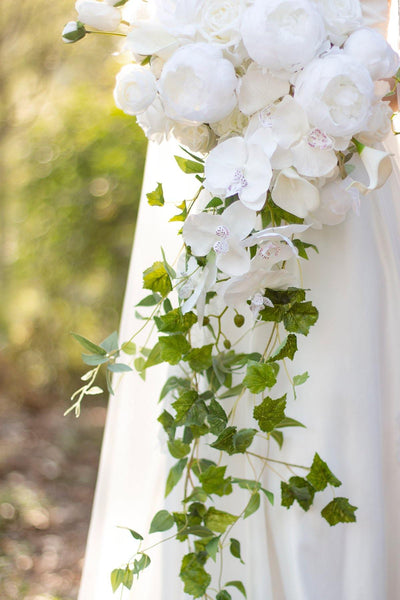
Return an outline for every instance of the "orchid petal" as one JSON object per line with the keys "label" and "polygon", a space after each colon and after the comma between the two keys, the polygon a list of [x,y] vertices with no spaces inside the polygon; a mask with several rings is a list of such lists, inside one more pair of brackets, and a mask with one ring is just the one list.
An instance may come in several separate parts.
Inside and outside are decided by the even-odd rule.
{"label": "orchid petal", "polygon": [[275,139],[280,146],[286,149],[290,148],[293,144],[297,142],[308,132],[310,128],[306,114],[302,107],[290,96],[286,96],[277,106],[272,116],[272,132]]}
{"label": "orchid petal", "polygon": [[213,215],[205,213],[200,213],[200,214],[188,216],[183,227],[183,238],[186,244],[191,247],[192,253],[196,256],[205,256],[212,248],[216,240],[216,228],[224,223],[219,215]]}
{"label": "orchid petal", "polygon": [[255,211],[246,207],[240,202],[234,202],[225,210],[221,217],[228,228],[231,236],[237,237],[240,241],[244,238],[252,231],[256,224],[257,215]]}
{"label": "orchid petal", "polygon": [[246,161],[247,155],[246,143],[242,137],[235,137],[222,142],[211,151],[205,162],[205,178],[204,187],[208,190],[216,195],[224,197],[228,188],[234,179],[235,171],[242,168]]}
{"label": "orchid petal", "polygon": [[279,174],[272,192],[272,199],[278,206],[291,213],[303,219],[309,212],[317,209],[320,201],[318,188],[302,177],[298,175],[294,169],[285,169]]}
{"label": "orchid petal", "polygon": [[265,69],[254,63],[252,63],[244,76],[240,79],[238,98],[239,96],[239,107],[242,112],[247,115],[251,115],[285,95],[289,93],[290,87],[289,81],[275,77]]}
{"label": "orchid petal", "polygon": [[229,251],[223,254],[217,254],[216,263],[218,268],[225,273],[231,276],[239,276],[247,272],[250,267],[250,255],[239,243],[235,238],[229,238]]}

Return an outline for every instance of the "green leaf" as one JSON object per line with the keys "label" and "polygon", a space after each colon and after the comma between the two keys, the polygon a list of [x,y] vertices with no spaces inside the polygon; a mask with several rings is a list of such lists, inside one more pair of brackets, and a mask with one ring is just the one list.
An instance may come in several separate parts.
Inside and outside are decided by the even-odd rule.
{"label": "green leaf", "polygon": [[130,355],[135,355],[137,351],[136,344],[132,342],[127,342],[123,344],[121,348],[124,353]]}
{"label": "green leaf", "polygon": [[308,260],[308,255],[306,249],[311,248],[317,253],[319,253],[318,248],[314,244],[306,243],[299,239],[295,239],[294,238],[293,243],[298,250],[299,252],[299,256],[304,259]]}
{"label": "green leaf", "polygon": [[205,548],[207,552],[214,562],[216,562],[216,558],[219,548],[220,536],[216,536],[218,537],[214,537],[206,544]]}
{"label": "green leaf", "polygon": [[197,372],[201,372],[211,367],[212,363],[212,354],[213,344],[209,344],[199,348],[194,348],[185,356],[184,360],[188,362],[191,369]]}
{"label": "green leaf", "polygon": [[276,363],[251,363],[247,368],[247,372],[245,377],[243,383],[251,392],[256,394],[261,392],[267,388],[272,388],[276,383],[279,370],[279,365]]}
{"label": "green leaf", "polygon": [[243,595],[246,599],[247,597],[247,596],[245,588],[242,582],[240,581],[230,581],[225,584],[226,587],[234,587],[240,591]]}
{"label": "green leaf", "polygon": [[287,508],[291,507],[295,500],[297,501],[304,511],[308,511],[313,502],[315,491],[312,485],[305,479],[300,477],[295,476],[290,478],[289,483],[281,481],[281,492],[282,496],[281,500],[281,504]]}
{"label": "green leaf", "polygon": [[230,455],[234,453],[234,448],[233,439],[238,429],[234,426],[229,426],[219,435],[217,439],[214,443],[210,444],[211,447],[219,450],[228,452]]}
{"label": "green leaf", "polygon": [[244,519],[250,516],[257,511],[260,505],[260,495],[258,492],[252,495],[246,508],[243,517]]}
{"label": "green leaf", "polygon": [[286,394],[278,399],[274,400],[270,397],[266,397],[261,404],[254,408],[253,415],[257,421],[261,430],[268,433],[273,431],[278,424],[286,417],[284,413],[286,406]]}
{"label": "green leaf", "polygon": [[134,567],[133,572],[135,575],[139,575],[139,573],[145,569],[150,565],[151,561],[150,557],[147,555],[143,553],[141,553],[141,557],[139,560],[135,560],[134,563]]}
{"label": "green leaf", "polygon": [[241,489],[245,489],[251,491],[259,490],[261,487],[261,483],[254,480],[243,479],[237,478],[233,478],[231,483],[235,483],[238,484]]}
{"label": "green leaf", "polygon": [[112,5],[115,7],[119,7],[124,5],[129,1],[127,0],[120,0]]}
{"label": "green leaf", "polygon": [[274,505],[274,494],[271,492],[263,488],[261,488],[261,490],[265,495],[272,506]]}
{"label": "green leaf", "polygon": [[233,492],[232,491],[231,477],[225,478],[226,466],[217,467],[219,466],[210,465],[203,473],[199,473],[199,480],[202,485],[203,490],[208,494],[215,494],[219,496],[228,495]]}
{"label": "green leaf", "polygon": [[165,496],[167,497],[172,490],[177,484],[180,480],[187,463],[187,459],[185,458],[178,461],[171,469],[167,478]]}
{"label": "green leaf", "polygon": [[165,202],[162,184],[158,182],[156,189],[152,192],[146,194],[147,200],[148,198],[148,204],[151,206],[162,206],[166,203]]}
{"label": "green leaf", "polygon": [[234,453],[242,453],[246,452],[247,448],[252,444],[254,437],[257,431],[256,429],[242,429],[237,432],[233,437],[233,441]]}
{"label": "green leaf", "polygon": [[162,298],[159,294],[153,293],[146,297],[135,306],[140,307],[151,307],[157,305],[162,299]]}
{"label": "green leaf", "polygon": [[185,503],[190,502],[199,502],[204,503],[207,499],[207,494],[202,488],[198,487],[194,487],[191,494],[186,498],[185,498],[183,502]]}
{"label": "green leaf", "polygon": [[183,222],[185,221],[188,214],[187,208],[186,205],[186,201],[183,201],[181,204],[177,205],[177,208],[182,211],[181,213],[175,216],[170,219],[170,222]]}
{"label": "green leaf", "polygon": [[323,461],[317,453],[315,454],[312,465],[309,473],[306,477],[307,479],[315,489],[317,491],[323,491],[327,486],[329,484],[335,487],[340,487],[342,484],[335,476],[328,467],[327,463]]}
{"label": "green leaf", "polygon": [[270,433],[270,434],[273,439],[278,443],[280,449],[282,447],[284,440],[283,432],[275,430]]}
{"label": "green leaf", "polygon": [[95,344],[86,338],[78,334],[71,332],[71,336],[77,341],[78,341],[83,348],[92,354],[102,355],[106,355],[106,351],[101,347]]}
{"label": "green leaf", "polygon": [[296,427],[301,427],[305,428],[305,425],[298,421],[294,419],[287,417],[286,417],[275,427],[279,428]]}
{"label": "green leaf", "polygon": [[[200,427],[202,432],[195,432],[192,426],[192,432],[196,436],[194,437],[199,437],[208,431],[208,426],[204,424],[207,416],[207,408],[204,401],[199,398],[192,406],[188,411],[186,416],[185,425]],[[203,433],[203,427],[205,428]]]}
{"label": "green leaf", "polygon": [[154,320],[159,331],[165,333],[186,333],[197,321],[197,316],[192,312],[183,315],[181,309],[177,308],[167,313],[166,315],[158,317],[154,317]]}
{"label": "green leaf", "polygon": [[317,322],[319,314],[317,309],[313,306],[311,302],[296,303],[284,316],[283,322],[287,331],[302,334],[307,336],[311,327]]}
{"label": "green leaf", "polygon": [[182,393],[178,399],[172,405],[176,412],[176,422],[179,424],[183,424],[186,418],[188,412],[198,398],[198,394],[193,390],[189,390]]}
{"label": "green leaf", "polygon": [[229,389],[225,392],[219,396],[219,399],[225,399],[238,396],[242,392],[244,388],[243,384],[239,384]]}
{"label": "green leaf", "polygon": [[161,251],[163,259],[163,263],[166,270],[168,274],[171,279],[172,280],[176,278],[176,273],[174,269],[170,266],[166,258],[166,256],[163,247],[161,247]]}
{"label": "green leaf", "polygon": [[293,385],[297,387],[305,383],[309,378],[309,374],[310,373],[306,372],[300,375],[294,376],[293,381]]}
{"label": "green leaf", "polygon": [[221,434],[225,428],[228,422],[228,418],[223,408],[216,400],[212,399],[209,404],[208,411],[207,419],[210,426],[210,430],[212,434],[217,435]]}
{"label": "green leaf", "polygon": [[214,197],[206,206],[205,208],[207,209],[212,208],[216,208],[223,205],[223,201],[219,198],[218,197]]}
{"label": "green leaf", "polygon": [[149,289],[154,292],[159,292],[162,297],[166,297],[172,290],[171,280],[169,276],[163,263],[157,260],[151,267],[144,271],[143,276],[143,286],[145,289]]}
{"label": "green leaf", "polygon": [[178,364],[182,358],[183,354],[186,354],[190,349],[190,345],[183,334],[178,334],[177,335],[163,336],[159,338],[160,349],[160,353],[162,361],[168,362],[169,364],[174,365]]}
{"label": "green leaf", "polygon": [[124,572],[124,575],[122,583],[124,587],[125,587],[129,590],[132,588],[134,576],[134,572],[128,567],[127,566]]}
{"label": "green leaf", "polygon": [[244,561],[242,560],[241,553],[241,547],[240,543],[237,539],[231,538],[230,541],[230,552],[235,558],[239,559],[242,564],[244,564]]}
{"label": "green leaf", "polygon": [[295,334],[290,334],[278,348],[270,358],[269,361],[277,361],[286,358],[293,360],[294,356],[298,349],[297,342],[297,338]]}
{"label": "green leaf", "polygon": [[168,448],[170,453],[174,458],[179,459],[186,457],[190,451],[190,445],[185,443],[181,440],[169,440],[168,443]]}
{"label": "green leaf", "polygon": [[160,401],[168,395],[171,391],[176,390],[180,392],[184,389],[190,388],[190,382],[188,379],[184,379],[172,376],[167,381],[163,387],[160,396]]}
{"label": "green leaf", "polygon": [[192,525],[194,526],[189,526],[184,529],[180,531],[180,535],[185,536],[190,535],[194,535],[201,538],[208,538],[213,535],[212,531],[206,527],[199,525]]}
{"label": "green leaf", "polygon": [[205,570],[202,564],[195,553],[189,553],[183,557],[180,573],[180,577],[184,584],[184,592],[190,595],[194,598],[198,598],[204,595],[211,582],[211,577]]}
{"label": "green leaf", "polygon": [[119,363],[116,363],[108,365],[107,369],[113,373],[116,373],[131,372],[133,369],[129,366],[125,364]]}
{"label": "green leaf", "polygon": [[[161,356],[161,344],[158,342],[152,349],[146,361],[143,366],[146,369],[156,365],[160,364],[163,360]],[[135,367],[139,370],[143,370],[138,368],[135,360]]]}
{"label": "green leaf", "polygon": [[217,594],[216,599],[217,600],[232,600],[232,596],[226,590],[222,590]]}
{"label": "green leaf", "polygon": [[84,363],[88,365],[89,366],[97,366],[103,364],[105,364],[109,360],[107,356],[103,355],[93,354],[88,355],[83,353],[81,356]]}
{"label": "green leaf", "polygon": [[199,478],[201,474],[205,472],[210,466],[216,466],[215,462],[212,461],[207,459],[200,459],[198,460],[194,460],[192,466],[192,470],[195,475]]}
{"label": "green leaf", "polygon": [[345,523],[356,522],[356,517],[354,513],[357,509],[357,507],[350,505],[348,499],[343,497],[338,497],[329,503],[321,512],[322,517],[328,522],[331,527],[339,523]]}
{"label": "green leaf", "polygon": [[111,584],[113,592],[115,593],[118,588],[123,582],[125,574],[125,570],[123,569],[114,569],[111,574]]}
{"label": "green leaf", "polygon": [[130,529],[128,529],[128,530],[134,539],[139,540],[143,540],[143,538],[139,533],[134,530]]}
{"label": "green leaf", "polygon": [[182,171],[187,174],[198,173],[204,173],[204,164],[178,156],[174,156],[175,160]]}
{"label": "green leaf", "polygon": [[174,524],[174,519],[172,515],[166,510],[160,510],[154,517],[151,523],[149,533],[162,532],[166,531],[172,528]]}
{"label": "green leaf", "polygon": [[234,524],[237,521],[238,517],[226,512],[217,510],[213,507],[210,507],[207,512],[205,519],[205,525],[210,529],[215,532],[220,533],[224,533],[229,526]]}
{"label": "green leaf", "polygon": [[107,353],[111,353],[119,349],[118,331],[114,331],[111,335],[106,338],[100,345]]}

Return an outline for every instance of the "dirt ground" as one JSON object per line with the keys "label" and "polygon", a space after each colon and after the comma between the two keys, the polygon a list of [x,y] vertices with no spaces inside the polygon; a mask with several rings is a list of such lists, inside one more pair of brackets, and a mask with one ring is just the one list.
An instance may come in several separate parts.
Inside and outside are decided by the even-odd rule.
{"label": "dirt ground", "polygon": [[65,406],[58,404],[52,408],[39,411],[20,407],[10,410],[10,403],[0,397],[0,599],[5,600],[76,600],[87,534],[106,408],[98,407],[92,408],[86,407],[78,421],[71,415],[63,417]]}

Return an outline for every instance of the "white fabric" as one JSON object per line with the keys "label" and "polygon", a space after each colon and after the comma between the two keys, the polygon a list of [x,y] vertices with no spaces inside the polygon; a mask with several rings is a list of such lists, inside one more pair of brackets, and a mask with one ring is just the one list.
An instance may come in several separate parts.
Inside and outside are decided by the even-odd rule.
{"label": "white fabric", "polygon": [[[331,529],[318,512],[332,497],[324,493],[307,515],[297,506],[290,509],[267,505],[238,527],[234,535],[242,541],[245,567],[235,559],[225,556],[225,580],[242,578],[246,583],[249,600],[394,600],[400,597],[400,517],[399,513],[400,493],[400,230],[399,179],[392,178],[393,194],[389,185],[362,200],[361,216],[351,215],[343,225],[307,233],[308,240],[318,246],[320,254],[303,263],[304,284],[320,312],[319,322],[302,342],[291,373],[310,372],[310,380],[300,389],[297,402],[290,401],[289,414],[307,424],[308,430],[287,430],[283,452],[276,451],[276,458],[309,465],[316,449],[344,484],[337,494],[348,496],[358,507],[356,524],[339,525]],[[124,376],[111,400],[103,446],[98,483],[79,600],[111,600],[115,597],[110,588],[110,572],[132,556],[136,544],[129,534],[116,526],[127,526],[145,533],[152,515],[162,507],[180,509],[174,494],[164,502],[163,493],[170,460],[160,447],[157,420],[161,408],[157,403],[160,388],[168,373],[165,365],[150,370],[146,384],[135,374]],[[141,276],[143,269],[159,258],[160,241],[170,258],[178,254],[181,242],[164,209],[149,207],[144,196],[141,205],[121,327],[121,339],[125,341],[138,326],[134,305],[142,297]],[[149,600],[185,600],[178,574],[181,550],[176,542],[169,542],[149,552],[153,563],[129,592],[125,591],[122,599]],[[191,195],[191,178],[180,174],[173,160],[170,146],[150,146],[144,182],[144,195],[162,180],[170,203]],[[377,21],[384,22],[385,1],[363,2]],[[251,476],[250,467],[242,457],[235,457],[234,476]],[[265,485],[279,496],[279,479],[273,472],[265,472]],[[265,329],[246,342],[249,351],[265,345]],[[237,421],[248,423],[249,398],[243,399]],[[227,510],[236,512],[239,508],[228,498]],[[233,600],[242,597],[231,587]],[[389,141],[395,152],[396,140]]]}

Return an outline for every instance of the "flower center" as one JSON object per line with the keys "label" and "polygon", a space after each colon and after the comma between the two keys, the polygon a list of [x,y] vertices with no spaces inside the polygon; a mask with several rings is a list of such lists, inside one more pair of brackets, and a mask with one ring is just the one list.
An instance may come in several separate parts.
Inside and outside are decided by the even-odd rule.
{"label": "flower center", "polygon": [[324,133],[320,129],[316,129],[312,130],[307,137],[308,144],[311,148],[323,150],[331,150],[334,145],[333,141],[331,137]]}
{"label": "flower center", "polygon": [[279,256],[281,252],[281,248],[279,244],[275,244],[271,242],[268,245],[264,246],[258,250],[258,255],[265,260],[269,260],[272,256],[277,257]]}
{"label": "flower center", "polygon": [[241,169],[235,169],[233,180],[227,190],[227,197],[232,196],[239,193],[248,186],[248,182],[245,177]]}
{"label": "flower center", "polygon": [[261,110],[260,114],[259,112],[259,120],[263,128],[272,128],[273,122],[273,116],[276,110],[276,105],[272,104]]}
{"label": "flower center", "polygon": [[224,225],[219,225],[216,229],[216,235],[221,238],[226,239],[230,237],[230,232],[228,228]]}
{"label": "flower center", "polygon": [[228,239],[221,239],[214,244],[213,248],[214,250],[217,255],[226,254],[229,250],[229,244],[227,240]]}

